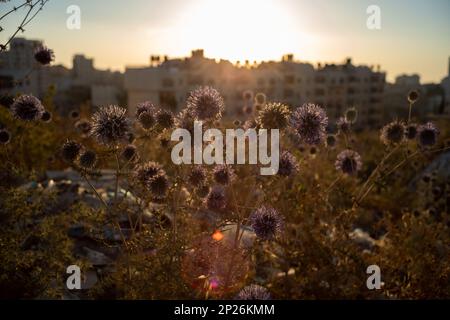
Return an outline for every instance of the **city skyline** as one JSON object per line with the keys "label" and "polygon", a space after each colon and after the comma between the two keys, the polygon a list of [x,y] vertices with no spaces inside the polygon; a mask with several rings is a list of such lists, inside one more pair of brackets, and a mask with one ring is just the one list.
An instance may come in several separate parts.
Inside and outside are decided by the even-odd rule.
{"label": "city skyline", "polygon": [[[450,6],[449,1],[435,1],[431,3],[398,1],[394,4],[383,1],[372,3],[368,1],[344,1],[339,4],[323,0],[311,5],[303,1],[295,2],[291,0],[277,1],[211,1],[197,0],[185,2],[172,0],[161,3],[137,0],[126,2],[113,2],[104,7],[95,2],[62,0],[50,2],[21,36],[30,39],[39,39],[55,51],[56,62],[70,67],[73,55],[81,53],[94,59],[98,68],[124,71],[127,66],[144,66],[149,64],[150,54],[167,55],[172,58],[188,56],[192,49],[201,48],[205,50],[205,56],[216,59],[261,61],[273,60],[279,61],[283,54],[293,53],[298,60],[311,63],[339,63],[351,56],[356,64],[381,65],[381,69],[387,72],[387,80],[391,82],[400,74],[420,74],[422,82],[440,82],[447,74],[448,57],[450,52],[450,22],[445,18]],[[381,10],[381,30],[369,30],[366,26],[368,4],[378,4]],[[81,10],[81,30],[70,30],[66,28],[67,15],[66,10],[69,5],[78,5]],[[2,27],[8,32],[14,25],[14,20],[2,22]],[[13,5],[16,0],[2,6]],[[2,42],[7,33],[2,32]]]}

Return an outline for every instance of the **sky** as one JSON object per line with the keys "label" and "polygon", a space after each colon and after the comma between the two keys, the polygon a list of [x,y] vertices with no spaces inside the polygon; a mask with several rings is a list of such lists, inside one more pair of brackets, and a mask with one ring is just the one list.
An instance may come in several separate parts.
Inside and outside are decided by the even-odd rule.
{"label": "sky", "polygon": [[[314,63],[338,63],[351,56],[355,64],[380,65],[390,82],[399,74],[420,74],[422,83],[439,81],[448,74],[450,51],[450,0],[444,0],[237,0],[78,0],[50,0],[44,9],[25,29],[24,37],[43,40],[47,46],[55,50],[56,62],[70,67],[73,54],[81,53],[95,59],[95,67],[103,69],[124,70],[126,66],[147,66],[150,54],[158,54],[178,57],[189,56],[192,49],[204,48],[206,57],[245,61],[280,60],[283,54],[293,53],[297,60]],[[25,12],[23,10],[0,21],[0,26],[5,30],[0,33],[1,44],[12,33]],[[380,8],[381,28],[377,30],[367,29],[366,22],[370,15],[366,11],[369,5],[376,5]],[[81,29],[67,29],[66,22],[70,15],[66,9],[72,5],[77,5],[81,12]],[[0,3],[0,16],[13,5],[20,4],[21,0],[12,0],[8,3]]]}

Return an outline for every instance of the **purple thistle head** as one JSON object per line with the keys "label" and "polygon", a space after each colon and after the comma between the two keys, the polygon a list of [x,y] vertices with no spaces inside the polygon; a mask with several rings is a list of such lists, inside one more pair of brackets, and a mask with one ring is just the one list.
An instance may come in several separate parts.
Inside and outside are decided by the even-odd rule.
{"label": "purple thistle head", "polygon": [[267,103],[259,112],[257,122],[261,128],[270,129],[283,129],[288,126],[290,113],[288,106],[284,104],[280,103]]}
{"label": "purple thistle head", "polygon": [[336,146],[337,140],[336,136],[332,134],[331,134],[329,135],[328,135],[326,139],[326,143],[327,147],[332,148],[334,148]]}
{"label": "purple thistle head", "polygon": [[41,116],[41,119],[42,121],[47,123],[51,121],[52,117],[52,114],[48,111],[44,111]]}
{"label": "purple thistle head", "polygon": [[160,172],[150,178],[147,182],[147,186],[152,194],[153,197],[157,199],[163,199],[165,196],[169,187],[169,182],[167,177],[164,171],[161,170]]}
{"label": "purple thistle head", "polygon": [[147,130],[152,128],[155,125],[156,121],[153,113],[148,111],[144,111],[139,114],[138,120],[142,127]]}
{"label": "purple thistle head", "polygon": [[3,144],[7,144],[9,143],[11,138],[11,134],[5,129],[1,129],[0,132],[0,143]]}
{"label": "purple thistle head", "polygon": [[128,120],[126,116],[126,109],[114,105],[110,105],[112,106],[103,107],[93,115],[92,120],[92,124],[91,135],[95,137],[99,143],[106,145],[114,144],[128,139],[128,135],[130,129]]}
{"label": "purple thistle head", "polygon": [[227,185],[235,178],[235,174],[233,169],[230,167],[226,165],[216,165],[213,171],[213,175],[216,182],[222,185]]}
{"label": "purple thistle head", "polygon": [[195,119],[188,109],[183,109],[177,116],[175,122],[177,128],[180,128],[188,130],[192,135],[193,132]]}
{"label": "purple thistle head", "polygon": [[11,111],[14,117],[21,120],[27,121],[31,121],[40,120],[45,110],[40,100],[35,97],[31,95],[22,95],[15,100],[11,107]]}
{"label": "purple thistle head", "polygon": [[290,176],[294,174],[298,171],[298,164],[296,158],[288,151],[283,151],[280,156],[278,174],[282,176]]}
{"label": "purple thistle head", "polygon": [[158,111],[156,115],[156,121],[158,125],[162,128],[166,128],[164,129],[170,128],[174,126],[175,121],[172,111],[162,109]]}
{"label": "purple thistle head", "polygon": [[343,172],[344,174],[353,175],[357,173],[362,167],[362,163],[360,155],[356,152],[348,149],[349,150],[345,150],[338,154],[335,164],[336,169]]}
{"label": "purple thistle head", "polygon": [[324,109],[314,104],[306,104],[296,109],[296,110],[293,114],[291,120],[295,132],[299,138],[301,143],[306,143],[312,145],[316,145],[321,143],[325,140],[326,134],[326,128],[328,124],[328,118],[325,113]]}
{"label": "purple thistle head", "polygon": [[195,119],[200,120],[212,120],[220,118],[224,109],[224,103],[223,99],[220,94],[217,90],[211,87],[201,87],[193,91],[192,91],[187,101],[187,107],[189,111]]}
{"label": "purple thistle head", "polygon": [[405,136],[406,129],[404,123],[400,121],[394,121],[384,126],[381,130],[381,134],[380,138],[382,142],[386,145],[398,144],[402,142],[404,140]]}
{"label": "purple thistle head", "polygon": [[131,144],[127,145],[121,152],[121,157],[126,161],[130,162],[136,160],[138,157],[137,153],[137,149],[135,145]]}
{"label": "purple thistle head", "polygon": [[203,166],[194,166],[190,172],[188,176],[188,182],[193,186],[197,188],[203,186],[206,180],[206,171]]}
{"label": "purple thistle head", "polygon": [[206,206],[211,210],[221,210],[225,208],[227,203],[226,202],[226,197],[224,188],[220,186],[214,186],[210,191],[206,198],[205,203],[206,201]]}
{"label": "purple thistle head", "polygon": [[346,117],[341,117],[337,120],[336,124],[339,131],[340,132],[344,134],[348,134],[350,132],[351,128],[351,124],[347,119]]}
{"label": "purple thistle head", "polygon": [[429,122],[424,125],[420,125],[418,128],[417,136],[418,142],[420,147],[425,148],[431,147],[437,143],[438,136],[440,133],[439,129],[438,129],[434,123]]}
{"label": "purple thistle head", "polygon": [[64,160],[68,162],[72,162],[76,160],[79,154],[81,149],[81,145],[80,144],[76,142],[71,140],[68,140],[63,144],[62,149],[62,156]]}
{"label": "purple thistle head", "polygon": [[271,240],[275,238],[281,231],[284,225],[284,221],[283,217],[279,214],[277,210],[271,207],[261,206],[260,208],[253,212],[250,216],[251,225],[257,237],[263,240]]}
{"label": "purple thistle head", "polygon": [[144,164],[142,164],[136,167],[134,174],[137,181],[141,183],[142,185],[146,185],[150,179],[157,175],[158,174],[165,174],[164,170],[161,167],[158,163],[150,161]]}
{"label": "purple thistle head", "polygon": [[235,300],[270,300],[271,296],[268,290],[265,288],[261,286],[253,284],[252,284],[248,286],[247,286],[240,291],[235,298]]}
{"label": "purple thistle head", "polygon": [[137,104],[136,109],[136,118],[139,119],[139,117],[142,113],[147,112],[151,112],[149,113],[153,114],[156,112],[157,108],[154,104],[149,101],[144,101],[146,102],[139,103]]}
{"label": "purple thistle head", "polygon": [[34,57],[36,61],[42,65],[49,65],[54,59],[54,54],[53,50],[47,48],[42,46],[43,47],[39,47],[35,52]]}
{"label": "purple thistle head", "polygon": [[89,169],[89,168],[93,168],[95,166],[97,159],[96,153],[93,151],[88,150],[83,152],[82,152],[79,158],[79,163],[81,167]]}

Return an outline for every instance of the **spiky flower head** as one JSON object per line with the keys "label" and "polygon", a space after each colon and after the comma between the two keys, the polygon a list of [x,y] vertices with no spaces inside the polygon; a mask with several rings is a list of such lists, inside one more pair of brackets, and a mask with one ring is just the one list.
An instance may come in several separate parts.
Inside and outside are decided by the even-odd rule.
{"label": "spiky flower head", "polygon": [[132,144],[127,144],[129,145],[125,146],[121,153],[121,158],[128,162],[130,162],[136,160],[138,156],[137,154],[137,150],[136,146]]}
{"label": "spiky flower head", "polygon": [[264,105],[266,102],[266,95],[263,93],[257,93],[255,96],[255,103],[259,105]]}
{"label": "spiky flower head", "polygon": [[325,140],[326,134],[326,128],[328,124],[328,118],[324,110],[320,106],[313,104],[306,104],[296,109],[292,116],[291,122],[295,132],[299,138],[300,142],[312,145],[317,145],[321,143]]}
{"label": "spiky flower head", "polygon": [[42,104],[39,99],[38,99],[32,95],[22,95],[15,100],[11,107],[11,111],[14,117],[21,120],[28,121],[40,120],[45,110]]}
{"label": "spiky flower head", "polygon": [[11,135],[8,130],[4,129],[0,129],[0,143],[3,144],[8,144],[10,142],[11,136]]}
{"label": "spiky flower head", "polygon": [[195,119],[188,109],[184,109],[177,116],[175,121],[177,128],[180,128],[188,130],[192,135],[193,132]]}
{"label": "spiky flower head", "polygon": [[230,166],[226,165],[216,165],[213,171],[213,176],[215,181],[220,184],[223,185],[227,185],[235,178],[235,174],[233,169]]}
{"label": "spiky flower head", "polygon": [[78,110],[72,110],[70,113],[70,117],[73,119],[78,119],[80,116],[80,114]]}
{"label": "spiky flower head", "polygon": [[285,176],[290,176],[294,174],[298,171],[298,164],[296,158],[288,151],[283,151],[280,156],[279,165],[278,175]]}
{"label": "spiky flower head", "polygon": [[109,105],[111,106],[103,107],[93,115],[92,120],[92,125],[91,134],[96,138],[98,142],[105,145],[109,145],[119,143],[120,141],[127,140],[130,128],[128,120],[126,117],[126,109],[113,105]]}
{"label": "spiky flower head", "polygon": [[142,184],[142,185],[146,185],[150,179],[160,173],[165,174],[164,170],[163,170],[159,164],[155,162],[150,161],[148,162],[137,166],[134,173],[136,180]]}
{"label": "spiky flower head", "polygon": [[348,134],[350,132],[351,128],[351,124],[345,117],[341,117],[337,120],[336,124],[338,129],[340,133],[344,134]]}
{"label": "spiky flower head", "polygon": [[240,291],[237,295],[235,299],[236,300],[270,300],[271,296],[268,290],[265,288],[261,286],[253,284],[247,286]]}
{"label": "spiky flower head", "polygon": [[147,130],[152,128],[155,124],[156,122],[155,117],[153,112],[148,111],[144,111],[139,114],[138,120],[142,127]]}
{"label": "spiky flower head", "polygon": [[246,123],[243,124],[243,128],[244,130],[253,129],[258,129],[259,127],[258,123],[254,119],[250,119],[244,122]]}
{"label": "spiky flower head", "polygon": [[156,121],[158,125],[162,128],[166,128],[164,129],[170,128],[174,126],[175,120],[172,112],[168,110],[162,109],[158,111],[156,115]]}
{"label": "spiky flower head", "polygon": [[163,199],[165,196],[169,187],[169,182],[165,172],[161,171],[159,172],[153,176],[147,181],[147,185],[153,197],[157,199]]}
{"label": "spiky flower head", "polygon": [[268,103],[260,110],[258,115],[257,122],[261,128],[268,129],[283,129],[288,126],[290,113],[288,106],[284,104],[280,103]]}
{"label": "spiky flower head", "polygon": [[404,140],[405,136],[406,129],[404,123],[400,121],[394,121],[384,126],[381,130],[381,134],[380,138],[382,142],[386,145],[390,145],[397,144],[401,143]]}
{"label": "spiky flower head", "polygon": [[191,170],[188,176],[188,181],[192,186],[197,187],[203,186],[206,180],[206,171],[203,166],[194,166]]}
{"label": "spiky flower head", "polygon": [[36,61],[42,65],[49,65],[54,59],[54,54],[53,50],[46,48],[48,47],[40,46],[35,52],[34,57]]}
{"label": "spiky flower head", "polygon": [[420,147],[425,148],[431,147],[437,143],[438,136],[440,133],[439,129],[438,129],[434,123],[429,122],[424,125],[420,125],[418,128],[417,138]]}
{"label": "spiky flower head", "polygon": [[414,103],[418,100],[419,96],[419,92],[416,90],[411,90],[408,94],[408,100],[410,103]]}
{"label": "spiky flower head", "polygon": [[209,194],[210,190],[210,188],[207,184],[201,186],[196,189],[196,193],[200,198],[204,198],[205,197]]}
{"label": "spiky flower head", "polygon": [[343,172],[344,174],[353,175],[357,173],[357,172],[361,170],[362,166],[361,156],[355,151],[347,149],[338,154],[335,164],[336,169]]}
{"label": "spiky flower head", "polygon": [[408,140],[412,140],[416,138],[417,134],[417,130],[418,128],[417,124],[408,124],[406,128],[406,137]]}
{"label": "spiky flower head", "polygon": [[62,156],[64,160],[68,162],[72,162],[76,160],[79,155],[81,149],[81,145],[75,141],[71,140],[68,140],[63,144],[62,149]]}
{"label": "spiky flower head", "polygon": [[348,122],[352,124],[356,123],[358,114],[357,109],[353,107],[347,109],[345,114],[345,118]]}
{"label": "spiky flower head", "polygon": [[97,159],[96,153],[95,152],[90,150],[85,150],[87,151],[84,151],[80,154],[79,161],[80,166],[87,169],[92,168],[95,166]]}
{"label": "spiky flower head", "polygon": [[226,206],[226,197],[224,188],[220,186],[214,186],[210,191],[206,198],[205,203],[206,201],[206,206],[211,210],[221,210],[225,208]]}
{"label": "spiky flower head", "polygon": [[187,101],[187,107],[189,111],[195,119],[200,120],[212,120],[220,118],[224,109],[224,103],[223,99],[220,94],[217,90],[211,87],[201,87],[191,92],[189,97]]}
{"label": "spiky flower head", "polygon": [[271,207],[261,206],[250,215],[250,219],[251,225],[257,237],[263,240],[272,240],[280,233],[284,226],[284,221],[283,217],[279,214],[277,210]]}
{"label": "spiky flower head", "polygon": [[154,114],[156,112],[157,108],[154,104],[149,101],[145,101],[145,102],[138,103],[136,107],[136,118],[139,119],[140,115],[145,112],[149,112],[152,114]]}
{"label": "spiky flower head", "polygon": [[336,136],[332,134],[328,134],[330,135],[327,135],[326,142],[327,147],[332,148],[334,148],[336,146],[337,140]]}
{"label": "spiky flower head", "polygon": [[77,131],[81,134],[86,136],[87,135],[89,134],[92,128],[92,126],[91,124],[88,120],[84,119],[80,119],[75,123],[75,127]]}
{"label": "spiky flower head", "polygon": [[52,114],[48,111],[44,111],[41,116],[41,119],[42,121],[47,123],[51,121],[52,117]]}

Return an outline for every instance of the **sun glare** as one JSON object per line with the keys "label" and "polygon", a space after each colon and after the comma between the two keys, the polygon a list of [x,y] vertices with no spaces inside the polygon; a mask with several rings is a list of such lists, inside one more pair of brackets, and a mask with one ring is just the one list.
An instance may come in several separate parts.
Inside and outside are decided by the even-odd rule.
{"label": "sun glare", "polygon": [[292,51],[293,46],[292,42],[304,43],[305,39],[298,31],[298,27],[285,7],[273,0],[229,0],[225,1],[201,0],[199,2],[191,6],[184,13],[183,17],[176,28],[178,33],[180,50],[186,52],[193,48],[203,48],[208,56],[228,59],[232,61],[243,60],[258,61],[272,59],[279,59],[281,55]]}

